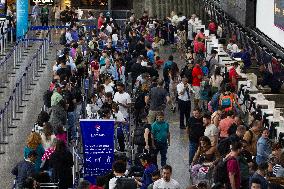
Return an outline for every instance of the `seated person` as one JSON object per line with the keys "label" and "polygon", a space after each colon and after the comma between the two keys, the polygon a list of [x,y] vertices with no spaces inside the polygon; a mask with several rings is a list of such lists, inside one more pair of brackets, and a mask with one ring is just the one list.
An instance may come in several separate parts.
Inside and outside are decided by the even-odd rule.
{"label": "seated person", "polygon": [[272,177],[275,177],[276,175],[276,173],[281,166],[280,163],[280,158],[282,149],[280,148],[282,148],[280,144],[279,143],[275,143],[277,144],[272,145],[272,154],[270,154],[268,162],[268,175]]}
{"label": "seated person", "polygon": [[282,152],[280,156],[280,158],[279,162],[280,166],[276,173],[276,177],[284,177],[284,152]]}
{"label": "seated person", "polygon": [[260,65],[259,70],[260,73],[262,77],[259,82],[259,84],[263,87],[267,85],[271,88],[271,93],[279,93],[282,85],[282,83],[275,75],[271,73],[266,69],[264,65]]}

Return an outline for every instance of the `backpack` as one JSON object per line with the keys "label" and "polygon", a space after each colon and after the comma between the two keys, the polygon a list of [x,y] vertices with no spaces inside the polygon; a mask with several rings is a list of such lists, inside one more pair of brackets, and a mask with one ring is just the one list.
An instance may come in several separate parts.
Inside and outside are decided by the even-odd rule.
{"label": "backpack", "polygon": [[136,97],[135,104],[134,105],[135,109],[140,109],[144,107],[145,107],[146,103],[145,105],[145,99],[144,101],[145,95],[146,94],[141,93],[139,95],[138,93],[137,99]]}
{"label": "backpack", "polygon": [[62,45],[66,45],[67,42],[66,37],[64,32],[62,35],[61,33],[60,40],[60,44]]}
{"label": "backpack", "polygon": [[124,177],[119,177],[121,178],[117,178],[116,183],[115,189],[137,189],[137,185],[134,178]]}
{"label": "backpack", "polygon": [[228,160],[221,159],[217,164],[214,169],[214,183],[218,183],[225,184],[229,183],[229,181],[227,169],[227,162]]}
{"label": "backpack", "polygon": [[232,143],[231,139],[230,138],[229,136],[228,138],[221,140],[217,146],[217,149],[221,156],[224,157],[229,151],[230,153],[230,146]]}
{"label": "backpack", "polygon": [[139,126],[135,128],[134,132],[133,143],[136,144],[134,145],[145,146],[145,142],[144,135],[145,127],[144,129],[143,125],[139,125]]}
{"label": "backpack", "polygon": [[49,108],[51,108],[51,97],[53,93],[52,91],[48,90],[44,93],[43,97],[44,105]]}
{"label": "backpack", "polygon": [[210,102],[210,106],[212,107],[213,112],[214,112],[218,109],[219,103],[219,98],[221,94],[218,92],[214,94]]}
{"label": "backpack", "polygon": [[224,108],[231,108],[233,103],[232,100],[231,96],[227,95],[225,96],[223,96],[220,101],[222,102],[220,103],[223,109]]}

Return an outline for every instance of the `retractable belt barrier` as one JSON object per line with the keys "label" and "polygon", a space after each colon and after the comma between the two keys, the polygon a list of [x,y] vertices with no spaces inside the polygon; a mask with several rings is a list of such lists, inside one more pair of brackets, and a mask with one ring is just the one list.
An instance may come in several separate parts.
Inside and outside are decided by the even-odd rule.
{"label": "retractable belt barrier", "polygon": [[1,34],[0,35],[0,56],[5,56],[6,51],[8,50],[8,42],[10,45],[13,44],[13,34],[14,36],[15,29],[11,28],[7,28],[6,31],[5,31]]}
{"label": "retractable belt barrier", "polygon": [[[30,30],[46,30],[57,29],[61,29],[70,28],[70,26],[31,26]],[[96,26],[94,25],[87,25],[83,26],[87,28],[85,29],[96,29]]]}
{"label": "retractable belt barrier", "polygon": [[5,103],[4,108],[0,110],[0,154],[4,154],[5,152],[2,144],[8,144],[8,136],[12,135],[11,128],[18,128],[14,123],[15,120],[20,120],[19,115],[21,113],[23,113],[20,108],[25,107],[24,102],[28,100],[28,96],[31,95],[32,86],[37,84],[34,82],[38,81],[39,74],[45,66],[45,58],[46,60],[48,49],[49,51],[50,37],[48,33],[44,39],[24,39],[18,42],[17,44],[9,54],[9,56],[6,56],[6,59],[0,63],[1,77],[0,84],[3,86],[8,80],[8,73],[4,73],[9,71],[7,65],[6,60],[13,55],[14,59],[14,66],[17,66],[17,63],[22,55],[21,46],[28,46],[30,42],[35,41],[43,41],[39,48],[29,62],[29,64],[25,67],[24,72],[21,76],[17,81],[12,93],[9,98]]}

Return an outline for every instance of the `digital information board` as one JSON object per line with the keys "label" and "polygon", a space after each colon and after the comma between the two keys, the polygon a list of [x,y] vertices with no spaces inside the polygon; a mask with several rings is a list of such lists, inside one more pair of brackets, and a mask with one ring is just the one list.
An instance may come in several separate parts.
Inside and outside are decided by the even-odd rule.
{"label": "digital information board", "polygon": [[283,30],[284,30],[284,0],[274,0],[274,25],[279,28]]}

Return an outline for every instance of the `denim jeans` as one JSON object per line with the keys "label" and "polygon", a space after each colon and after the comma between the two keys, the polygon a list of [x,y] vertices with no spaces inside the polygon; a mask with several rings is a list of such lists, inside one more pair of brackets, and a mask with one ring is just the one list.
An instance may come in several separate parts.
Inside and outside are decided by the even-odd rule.
{"label": "denim jeans", "polygon": [[72,139],[75,138],[76,134],[76,125],[75,127],[76,119],[76,111],[72,111],[74,112],[68,112],[67,117],[68,115],[68,123],[67,121],[68,127],[67,126],[68,133],[68,139]]}
{"label": "denim jeans", "polygon": [[160,151],[161,159],[161,166],[162,166],[166,165],[167,157],[166,158],[167,153],[168,145],[167,143],[155,142],[156,150],[155,149],[156,157]]}
{"label": "denim jeans", "polygon": [[189,144],[189,164],[191,164],[192,163],[193,159],[198,147],[198,143],[190,141]]}

